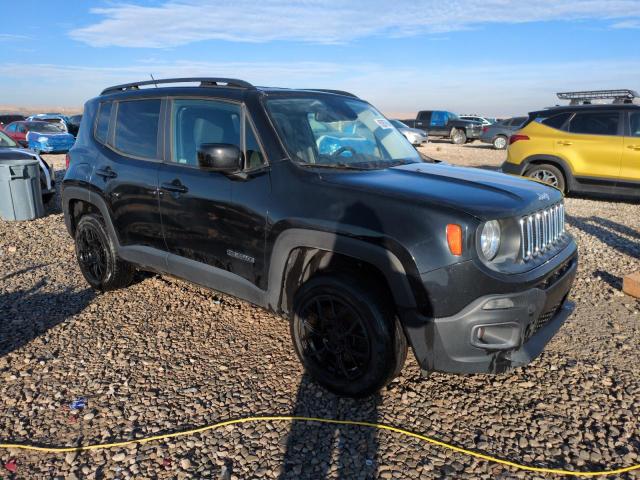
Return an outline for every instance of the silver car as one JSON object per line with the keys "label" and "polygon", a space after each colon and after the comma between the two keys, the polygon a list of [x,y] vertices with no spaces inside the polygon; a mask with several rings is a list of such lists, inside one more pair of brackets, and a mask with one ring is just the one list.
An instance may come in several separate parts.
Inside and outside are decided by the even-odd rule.
{"label": "silver car", "polygon": [[513,117],[482,128],[483,130],[480,139],[483,143],[491,143],[495,149],[503,149],[507,148],[510,136],[516,131],[520,129],[527,119],[529,117]]}
{"label": "silver car", "polygon": [[424,143],[428,143],[428,137],[427,133],[423,130],[412,128],[408,126],[402,122],[398,120],[389,120],[414,146],[419,146]]}

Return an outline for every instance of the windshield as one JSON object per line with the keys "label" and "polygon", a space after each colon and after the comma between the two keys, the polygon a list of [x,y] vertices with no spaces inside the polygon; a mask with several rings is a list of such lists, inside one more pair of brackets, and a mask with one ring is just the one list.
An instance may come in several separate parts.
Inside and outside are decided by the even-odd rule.
{"label": "windshield", "polygon": [[0,131],[0,147],[16,147],[18,146],[16,142],[4,133]]}
{"label": "windshield", "polygon": [[284,143],[294,161],[304,165],[344,168],[372,169],[389,167],[402,164],[421,162],[421,157],[401,133],[380,113],[370,105],[359,100],[337,96],[323,96],[321,97],[300,97],[272,98],[267,100],[267,109]]}
{"label": "windshield", "polygon": [[42,133],[61,133],[65,131],[64,128],[60,122],[53,123],[43,122],[35,122],[28,125],[29,130],[32,131]]}

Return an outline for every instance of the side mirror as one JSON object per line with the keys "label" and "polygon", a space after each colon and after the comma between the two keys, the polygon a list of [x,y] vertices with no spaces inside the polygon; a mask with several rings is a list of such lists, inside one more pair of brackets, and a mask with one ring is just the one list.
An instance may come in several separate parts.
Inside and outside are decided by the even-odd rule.
{"label": "side mirror", "polygon": [[236,145],[220,143],[206,143],[200,145],[197,152],[197,159],[199,167],[206,170],[230,173],[237,172],[242,169],[242,152]]}

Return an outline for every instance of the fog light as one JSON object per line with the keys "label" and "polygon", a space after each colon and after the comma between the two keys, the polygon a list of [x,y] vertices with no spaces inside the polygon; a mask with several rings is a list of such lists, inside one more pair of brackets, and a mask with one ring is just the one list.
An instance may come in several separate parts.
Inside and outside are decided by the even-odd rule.
{"label": "fog light", "polygon": [[513,302],[510,298],[497,298],[488,301],[482,306],[483,310],[492,310],[507,309],[512,308],[515,306]]}

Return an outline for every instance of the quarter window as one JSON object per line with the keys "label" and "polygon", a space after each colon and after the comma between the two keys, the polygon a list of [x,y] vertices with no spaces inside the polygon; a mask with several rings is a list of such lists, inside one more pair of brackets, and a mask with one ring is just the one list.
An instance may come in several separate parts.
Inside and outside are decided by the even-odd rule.
{"label": "quarter window", "polygon": [[7,132],[11,132],[12,133],[16,132],[17,124],[10,124],[6,129]]}
{"label": "quarter window", "polygon": [[150,99],[145,100],[123,101],[118,103],[116,120],[114,145],[116,149],[130,156],[146,158],[157,158],[158,133],[161,99]]}
{"label": "quarter window", "polygon": [[619,117],[619,112],[585,112],[583,113],[577,113],[571,120],[569,126],[569,132],[573,133],[599,135],[615,135],[618,133]]}
{"label": "quarter window", "polygon": [[633,112],[635,113],[631,113],[629,117],[630,121],[630,136],[635,137],[640,137],[640,112]]}
{"label": "quarter window", "polygon": [[107,139],[109,124],[110,117],[112,108],[112,102],[101,103],[100,105],[96,123],[95,136],[101,143],[106,143]]}
{"label": "quarter window", "polygon": [[197,166],[197,151],[200,145],[210,143],[218,143],[231,144],[241,148],[240,133],[240,126],[241,110],[239,105],[231,103],[218,101],[185,99],[185,100],[174,100],[172,109],[173,127],[173,146],[171,160],[176,163],[193,166]]}
{"label": "quarter window", "polygon": [[573,113],[567,112],[569,113],[563,113],[551,116],[540,120],[540,124],[541,123],[552,128],[561,129]]}

